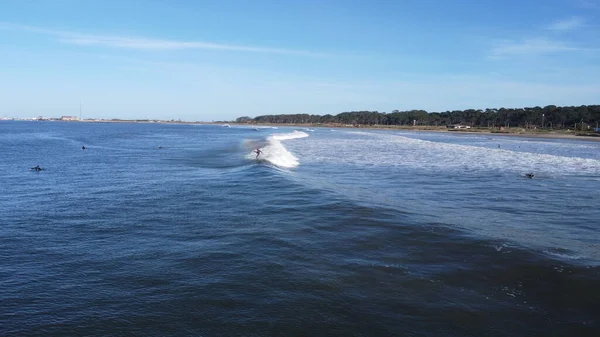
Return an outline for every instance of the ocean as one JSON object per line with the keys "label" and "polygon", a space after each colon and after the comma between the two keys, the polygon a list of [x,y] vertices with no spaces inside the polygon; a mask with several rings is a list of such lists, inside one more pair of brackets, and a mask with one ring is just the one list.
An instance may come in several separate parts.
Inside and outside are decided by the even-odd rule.
{"label": "ocean", "polygon": [[[348,129],[157,124],[1,121],[0,126],[0,336],[600,336],[600,142],[497,136],[493,135]],[[253,151],[258,147],[264,151],[257,160]],[[39,164],[41,171],[29,170]]]}

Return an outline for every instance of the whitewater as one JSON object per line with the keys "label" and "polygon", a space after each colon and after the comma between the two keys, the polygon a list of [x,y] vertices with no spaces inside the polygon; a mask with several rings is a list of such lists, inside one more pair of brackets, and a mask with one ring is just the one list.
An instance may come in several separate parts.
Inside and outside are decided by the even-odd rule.
{"label": "whitewater", "polygon": [[265,139],[261,140],[244,140],[244,147],[252,151],[244,157],[249,160],[257,159],[254,149],[260,149],[262,152],[259,159],[281,168],[293,168],[299,165],[298,157],[296,157],[286,149],[283,143],[284,141],[304,138],[309,136],[307,133],[295,130],[293,132],[287,133],[278,133],[270,135]]}

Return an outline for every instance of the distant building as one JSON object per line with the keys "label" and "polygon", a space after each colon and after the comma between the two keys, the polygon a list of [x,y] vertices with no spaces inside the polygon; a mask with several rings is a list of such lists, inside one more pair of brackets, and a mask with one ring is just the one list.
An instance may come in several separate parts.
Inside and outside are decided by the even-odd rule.
{"label": "distant building", "polygon": [[78,117],[74,116],[63,116],[59,119],[62,121],[78,121],[79,119]]}
{"label": "distant building", "polygon": [[456,124],[454,125],[447,125],[447,128],[450,129],[469,129],[472,127],[468,125]]}

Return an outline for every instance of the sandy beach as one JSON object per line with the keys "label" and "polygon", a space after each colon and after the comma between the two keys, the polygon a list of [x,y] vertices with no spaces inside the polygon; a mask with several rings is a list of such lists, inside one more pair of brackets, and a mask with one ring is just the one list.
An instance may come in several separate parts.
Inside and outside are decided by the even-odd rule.
{"label": "sandy beach", "polygon": [[595,133],[591,132],[583,134],[577,134],[572,131],[562,130],[545,131],[527,130],[520,128],[514,128],[507,131],[501,131],[486,129],[477,129],[479,128],[464,130],[448,129],[444,127],[420,126],[410,127],[412,126],[369,126],[365,125],[355,126],[333,125],[289,124],[259,124],[229,123],[232,125],[255,126],[271,126],[286,127],[313,128],[334,128],[357,129],[384,130],[393,130],[415,132],[430,132],[451,133],[465,135],[486,135],[516,137],[530,138],[561,139],[567,139],[591,141],[600,141],[600,133]]}

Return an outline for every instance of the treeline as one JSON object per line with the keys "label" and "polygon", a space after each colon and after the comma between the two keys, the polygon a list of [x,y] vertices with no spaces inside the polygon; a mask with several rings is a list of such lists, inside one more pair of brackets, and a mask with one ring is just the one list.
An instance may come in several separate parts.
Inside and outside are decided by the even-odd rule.
{"label": "treeline", "polygon": [[596,127],[600,119],[600,105],[589,105],[561,107],[551,105],[544,107],[522,108],[516,109],[508,108],[477,110],[473,109],[438,112],[429,112],[422,110],[399,111],[395,110],[389,113],[374,111],[359,111],[345,112],[335,115],[286,114],[258,116],[254,118],[246,117],[237,118],[236,122],[241,123],[307,124],[379,125],[408,125],[431,126],[443,126],[460,124],[475,127],[515,127],[532,128],[536,127],[555,128],[569,128],[586,129],[590,127]]}

